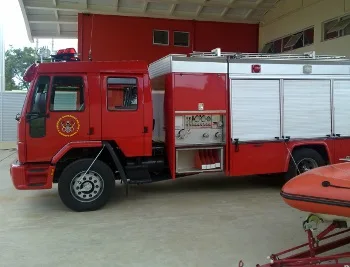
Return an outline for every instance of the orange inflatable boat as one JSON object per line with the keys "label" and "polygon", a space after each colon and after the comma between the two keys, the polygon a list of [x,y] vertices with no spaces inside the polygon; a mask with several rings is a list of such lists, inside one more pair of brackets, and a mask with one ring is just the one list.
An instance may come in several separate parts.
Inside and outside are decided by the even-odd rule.
{"label": "orange inflatable boat", "polygon": [[281,195],[284,201],[290,206],[299,210],[315,214],[321,214],[324,219],[328,214],[331,220],[336,216],[337,216],[349,219],[350,215],[350,162],[342,163],[320,167],[306,172],[288,181],[282,188]]}
{"label": "orange inflatable boat", "polygon": [[[339,267],[350,266],[350,251],[339,253],[339,250],[333,253],[330,252],[341,247],[349,246],[350,242],[350,162],[346,162],[317,168],[308,171],[293,178],[284,185],[281,191],[281,195],[284,201],[290,206],[294,208],[309,213],[303,223],[303,228],[307,236],[307,242],[280,252],[271,254],[268,258],[270,262],[262,265],[258,264],[257,267],[285,267],[289,266],[308,267],[314,266],[335,267]],[[323,231],[317,226],[321,223],[325,223],[329,224]],[[241,260],[239,267],[245,266]]]}

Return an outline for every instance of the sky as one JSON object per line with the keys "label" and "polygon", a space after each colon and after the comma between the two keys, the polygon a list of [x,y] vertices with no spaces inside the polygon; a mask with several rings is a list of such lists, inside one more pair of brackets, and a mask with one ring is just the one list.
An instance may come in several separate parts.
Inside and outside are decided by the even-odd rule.
{"label": "sky", "polygon": [[[25,46],[29,46],[33,47],[37,46],[35,42],[31,43],[29,40],[26,29],[23,16],[19,5],[18,0],[0,0],[0,23],[3,23],[4,31],[4,40],[5,50],[7,50],[11,45],[16,48],[20,48]],[[54,39],[54,51],[62,48],[73,47],[77,49],[77,39]],[[39,47],[46,46],[51,50],[52,44],[52,39],[39,39],[38,43]]]}

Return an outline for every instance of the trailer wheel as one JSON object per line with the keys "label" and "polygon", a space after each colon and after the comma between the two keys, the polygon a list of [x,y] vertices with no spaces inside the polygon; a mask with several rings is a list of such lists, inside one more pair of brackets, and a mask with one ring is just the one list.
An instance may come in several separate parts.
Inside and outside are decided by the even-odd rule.
{"label": "trailer wheel", "polygon": [[285,175],[285,180],[288,181],[294,177],[309,170],[317,168],[321,166],[324,166],[326,163],[324,159],[316,150],[309,148],[300,148],[302,149],[297,149],[292,153],[294,160],[291,158],[289,163],[289,167],[287,172]]}
{"label": "trailer wheel", "polygon": [[95,161],[87,173],[86,172],[92,163],[94,159],[82,159],[74,162],[69,165],[63,170],[58,183],[58,190],[60,198],[65,205],[72,210],[80,212],[83,211],[91,211],[96,210],[104,206],[108,201],[112,193],[115,186],[115,182],[114,175],[110,167],[102,161],[98,160]]}

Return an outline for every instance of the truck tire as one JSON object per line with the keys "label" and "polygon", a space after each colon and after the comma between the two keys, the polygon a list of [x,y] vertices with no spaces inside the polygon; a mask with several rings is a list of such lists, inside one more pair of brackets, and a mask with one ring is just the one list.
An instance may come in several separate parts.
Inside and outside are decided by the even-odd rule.
{"label": "truck tire", "polygon": [[[289,163],[289,167],[287,172],[285,175],[285,181],[289,181],[290,180],[294,177],[309,170],[319,167],[323,166],[326,164],[325,160],[316,150],[309,148],[301,148],[293,151],[292,156],[293,154],[294,162],[292,158],[291,158]],[[296,164],[297,164],[298,168],[297,170]]]}
{"label": "truck tire", "polygon": [[100,160],[96,160],[84,177],[84,175],[93,161],[93,159],[81,159],[69,164],[63,171],[59,179],[58,188],[59,195],[63,203],[69,208],[74,211],[82,212],[83,211],[91,211],[99,209],[107,203],[111,196],[115,186],[115,181],[113,172],[109,166]]}

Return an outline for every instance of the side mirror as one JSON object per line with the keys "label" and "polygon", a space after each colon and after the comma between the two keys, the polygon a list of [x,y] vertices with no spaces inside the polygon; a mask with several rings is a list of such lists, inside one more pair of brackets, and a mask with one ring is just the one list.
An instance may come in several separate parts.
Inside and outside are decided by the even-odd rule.
{"label": "side mirror", "polygon": [[15,120],[17,121],[21,120],[20,119],[21,114],[19,113],[17,113],[15,117]]}

